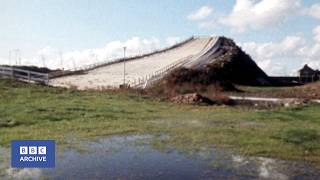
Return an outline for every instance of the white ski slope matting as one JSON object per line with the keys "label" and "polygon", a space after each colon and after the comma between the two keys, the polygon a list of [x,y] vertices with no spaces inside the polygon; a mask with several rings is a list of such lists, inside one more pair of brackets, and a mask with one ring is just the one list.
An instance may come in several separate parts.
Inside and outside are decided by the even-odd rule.
{"label": "white ski slope matting", "polygon": [[[167,51],[142,58],[131,60],[126,62],[126,84],[130,84],[137,80],[140,77],[144,77],[168,66],[173,63],[178,62],[187,57],[196,57],[202,54],[213,46],[217,38],[205,37],[198,37],[186,43],[181,46]],[[79,89],[89,89],[112,88],[116,88],[123,83],[123,62],[109,65],[88,71],[86,74],[66,76],[50,80],[50,85],[54,86],[65,87],[73,87]],[[191,61],[196,58],[190,58]]]}

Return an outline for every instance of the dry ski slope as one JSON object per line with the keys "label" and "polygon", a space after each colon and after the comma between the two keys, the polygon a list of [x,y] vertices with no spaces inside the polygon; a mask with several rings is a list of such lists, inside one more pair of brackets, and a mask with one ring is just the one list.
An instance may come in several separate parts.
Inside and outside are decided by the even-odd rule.
{"label": "dry ski slope", "polygon": [[[153,55],[126,61],[126,83],[133,86],[137,82],[139,78],[148,76],[160,70],[166,69],[166,67],[171,67],[175,65],[174,67],[185,65],[192,64],[192,62],[197,62],[197,60],[218,44],[218,37],[198,37],[189,41],[182,45],[164,52],[158,53]],[[116,88],[123,84],[123,62],[121,62],[101,67],[88,71],[86,74],[66,76],[50,80],[50,84],[54,86],[67,87],[75,87],[79,89],[90,89],[109,88],[111,87]]]}

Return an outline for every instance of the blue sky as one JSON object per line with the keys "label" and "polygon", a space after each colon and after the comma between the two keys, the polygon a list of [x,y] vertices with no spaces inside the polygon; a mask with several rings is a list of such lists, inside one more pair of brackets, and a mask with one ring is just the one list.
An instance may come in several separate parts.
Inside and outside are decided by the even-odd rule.
{"label": "blue sky", "polygon": [[[133,44],[135,50],[142,51],[150,50],[148,45],[157,48],[167,45],[168,38],[178,41],[193,35],[223,35],[234,39],[240,45],[270,74],[291,74],[304,63],[308,63],[316,68],[320,68],[320,39],[318,42],[316,29],[320,24],[320,4],[315,0],[202,0],[165,0],[159,1],[151,0],[29,0],[0,0],[0,65],[7,62],[10,50],[19,49],[23,64],[35,64],[40,63],[39,52],[49,61],[48,66],[57,67],[56,53],[62,51],[67,62],[72,57],[74,62],[82,58],[80,65],[93,62],[92,54],[96,53],[96,60],[100,60],[117,53],[104,53],[104,56],[99,54],[106,49],[112,49],[119,50],[115,44],[119,46],[126,43]],[[283,68],[269,69],[277,65]],[[89,50],[92,55],[87,55]]]}

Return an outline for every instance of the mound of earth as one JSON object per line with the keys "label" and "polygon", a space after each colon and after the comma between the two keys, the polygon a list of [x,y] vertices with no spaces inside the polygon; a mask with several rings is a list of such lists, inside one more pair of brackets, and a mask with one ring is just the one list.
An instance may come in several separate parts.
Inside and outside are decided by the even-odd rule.
{"label": "mound of earth", "polygon": [[233,83],[244,85],[270,85],[270,81],[268,75],[255,63],[251,57],[247,54],[238,46],[236,44],[233,40],[226,38],[221,38],[222,45],[219,51],[222,51],[221,55],[215,58],[214,59],[211,64],[206,65],[201,68],[211,76],[213,76],[218,80],[225,80],[230,81]]}
{"label": "mound of earth", "polygon": [[201,105],[219,105],[224,104],[229,105],[233,105],[234,103],[231,99],[227,98],[214,99],[214,100],[197,93],[188,93],[190,94],[178,95],[171,98],[170,97],[170,101],[175,102],[173,103],[184,104]]}
{"label": "mound of earth", "polygon": [[209,99],[196,93],[192,93],[192,94],[179,95],[171,98],[170,100],[173,102],[180,104],[199,104],[203,103],[208,104],[214,104],[214,102],[213,102]]}
{"label": "mound of earth", "polygon": [[[220,37],[215,45],[204,54],[179,68],[172,71],[168,74],[159,82],[150,88],[154,95],[164,94],[168,97],[175,97],[178,95],[182,95],[190,93],[197,93],[209,98],[213,99],[225,91],[240,91],[233,85],[237,84],[244,85],[252,85],[256,86],[271,85],[268,75],[262,70],[258,66],[249,55],[244,52],[233,40],[224,37]],[[175,101],[179,100],[184,101],[186,98],[178,97]],[[186,101],[189,102],[188,97]]]}
{"label": "mound of earth", "polygon": [[196,61],[191,67],[184,67],[177,69],[170,74],[167,78],[170,81],[174,83],[187,83],[207,85],[219,82],[224,87],[231,87],[230,83],[231,84],[250,85],[258,86],[265,85],[270,85],[269,77],[264,71],[259,68],[257,64],[253,61],[251,57],[244,52],[239,46],[237,46],[233,40],[224,37],[220,37],[219,42],[218,48],[214,47],[214,49],[210,50]]}

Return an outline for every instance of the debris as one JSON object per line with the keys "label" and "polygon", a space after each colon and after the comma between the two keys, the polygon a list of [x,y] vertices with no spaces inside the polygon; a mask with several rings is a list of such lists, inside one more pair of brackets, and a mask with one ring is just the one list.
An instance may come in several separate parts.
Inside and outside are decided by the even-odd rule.
{"label": "debris", "polygon": [[203,96],[197,93],[190,93],[192,94],[179,95],[174,97],[170,99],[171,101],[180,104],[212,104],[210,105],[215,104],[215,102],[206,97]]}

